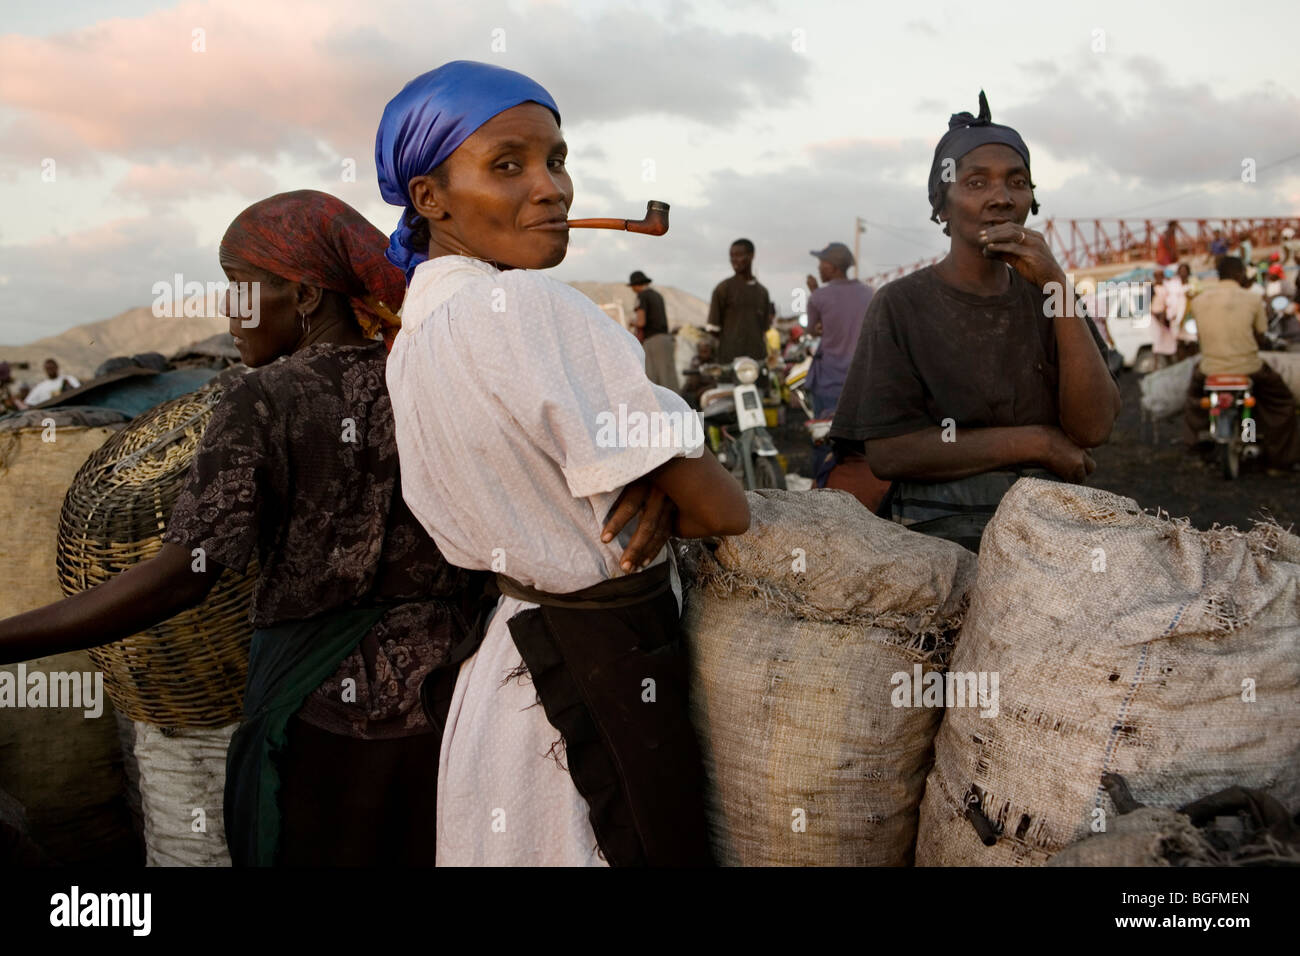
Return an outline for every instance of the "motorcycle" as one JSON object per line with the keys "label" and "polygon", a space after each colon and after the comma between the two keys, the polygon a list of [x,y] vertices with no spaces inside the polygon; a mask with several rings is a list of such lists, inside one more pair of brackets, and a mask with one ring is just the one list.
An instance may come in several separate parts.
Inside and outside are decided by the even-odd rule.
{"label": "motorcycle", "polygon": [[1224,477],[1231,481],[1239,477],[1241,460],[1257,457],[1261,451],[1254,434],[1255,423],[1251,413],[1257,401],[1251,391],[1251,378],[1244,375],[1210,375],[1205,378],[1201,407],[1210,410],[1209,436],[1217,446]]}
{"label": "motorcycle", "polygon": [[[822,464],[829,456],[829,433],[833,420],[833,414],[825,417],[817,417],[807,391],[807,380],[812,364],[812,355],[791,366],[787,373],[785,382],[792,404],[796,405],[805,415],[804,427],[814,448],[813,462],[815,471],[822,467],[829,469],[829,464]],[[814,485],[818,480],[818,476],[814,474]]]}
{"label": "motorcycle", "polygon": [[777,449],[767,429],[767,419],[757,381],[760,375],[759,363],[752,358],[740,356],[729,366],[710,364],[700,366],[701,371],[726,384],[705,390],[700,396],[700,416],[707,430],[710,447],[722,465],[733,473],[745,489],[766,488],[785,489],[785,477]]}

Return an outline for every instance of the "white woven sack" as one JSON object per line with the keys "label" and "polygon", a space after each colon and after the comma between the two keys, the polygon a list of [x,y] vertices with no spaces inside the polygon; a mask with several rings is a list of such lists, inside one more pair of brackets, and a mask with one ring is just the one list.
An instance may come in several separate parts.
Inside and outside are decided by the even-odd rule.
{"label": "white woven sack", "polygon": [[[1300,540],[1275,525],[1198,532],[1186,522],[1142,513],[1133,500],[1095,489],[1024,478],[1005,497],[983,537],[977,581],[950,667],[954,672],[998,673],[1001,698],[997,716],[985,719],[972,709],[949,709],[944,716],[921,810],[916,859],[918,865],[1037,864],[1114,819],[1114,809],[1099,780],[1106,771],[1122,774],[1139,804],[1175,808],[1232,785],[1265,790],[1289,807],[1300,803]],[[972,821],[981,815],[1002,832],[993,846],[984,846]]]}
{"label": "white woven sack", "polygon": [[134,754],[139,774],[139,788],[143,814],[147,866],[230,867],[231,863],[224,832],[224,795],[227,750],[238,723],[216,728],[185,728],[165,731],[153,725],[137,721],[135,726]]}
{"label": "white woven sack", "polygon": [[911,862],[918,804],[941,711],[936,708],[893,706],[894,675],[941,670],[964,608],[964,593],[973,578],[974,556],[956,544],[920,535],[875,517],[845,492],[762,491],[748,493],[753,524],[746,535],[724,539],[713,557],[699,555],[689,581],[686,622],[692,669],[692,708],[706,770],[709,823],[715,856],[724,865],[905,865]]}

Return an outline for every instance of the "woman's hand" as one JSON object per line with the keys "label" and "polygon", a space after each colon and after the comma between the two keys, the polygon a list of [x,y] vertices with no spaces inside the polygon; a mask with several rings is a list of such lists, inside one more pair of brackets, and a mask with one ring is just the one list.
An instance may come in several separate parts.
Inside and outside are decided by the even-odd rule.
{"label": "woman's hand", "polygon": [[639,516],[640,521],[620,560],[621,569],[627,572],[643,569],[656,557],[671,537],[676,519],[676,506],[649,478],[644,477],[626,485],[606,519],[600,540],[606,543],[612,541],[630,521]]}
{"label": "woman's hand", "polygon": [[221,566],[209,558],[202,572],[193,570],[190,548],[164,542],[158,554],[88,590],[40,608],[0,621],[0,663],[24,661],[64,652],[100,646],[140,632],[202,602],[221,574]]}
{"label": "woman's hand", "polygon": [[1080,483],[1095,470],[1095,462],[1087,450],[1078,446],[1060,427],[1044,426],[1044,450],[1041,457],[1043,466],[1067,482]]}
{"label": "woman's hand", "polygon": [[1009,263],[1020,275],[1040,289],[1044,288],[1049,282],[1057,282],[1064,291],[1066,284],[1066,276],[1054,257],[1044,237],[1036,231],[1009,222],[993,225],[980,232],[979,236],[985,256],[1000,258]]}

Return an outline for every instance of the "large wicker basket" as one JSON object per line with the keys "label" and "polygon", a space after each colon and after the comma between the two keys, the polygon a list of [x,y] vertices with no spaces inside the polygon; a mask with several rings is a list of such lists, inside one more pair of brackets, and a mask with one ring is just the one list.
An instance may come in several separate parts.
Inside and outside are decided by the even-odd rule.
{"label": "large wicker basket", "polygon": [[[156,554],[161,548],[161,538],[200,441],[224,388],[215,382],[195,392],[162,404],[135,419],[90,456],[72,481],[61,512],[58,543],[59,582],[67,595],[88,589]],[[251,565],[242,576],[225,570],[203,603],[153,628],[89,652],[96,666],[104,670],[106,691],[117,708],[130,718],[166,728],[223,726],[240,719],[251,631],[247,614],[257,567]]]}

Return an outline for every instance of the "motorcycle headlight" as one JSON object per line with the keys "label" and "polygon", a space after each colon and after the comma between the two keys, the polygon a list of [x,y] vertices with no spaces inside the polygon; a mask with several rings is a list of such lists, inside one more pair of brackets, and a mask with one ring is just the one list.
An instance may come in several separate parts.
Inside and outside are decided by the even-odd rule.
{"label": "motorcycle headlight", "polygon": [[734,364],[733,368],[738,381],[743,384],[751,384],[758,380],[759,372],[759,367],[757,362],[753,358],[747,357],[737,358]]}

